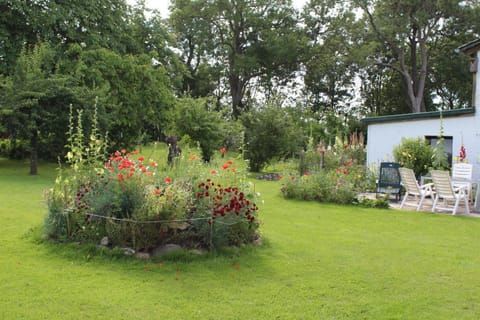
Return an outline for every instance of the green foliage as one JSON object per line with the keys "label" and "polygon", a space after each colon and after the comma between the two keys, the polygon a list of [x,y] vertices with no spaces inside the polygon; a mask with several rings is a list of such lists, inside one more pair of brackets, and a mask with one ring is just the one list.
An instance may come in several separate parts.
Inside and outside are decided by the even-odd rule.
{"label": "green foliage", "polygon": [[[259,79],[264,89],[271,91],[278,83],[292,78],[302,55],[302,47],[306,45],[306,38],[298,28],[296,12],[288,2],[275,0],[257,0],[254,5],[248,1],[242,0],[234,2],[224,1],[182,1],[172,1],[172,26],[189,73],[185,80],[185,93],[192,91],[194,97],[201,92],[212,91],[211,84],[215,81],[221,82],[220,86],[228,89],[233,115],[235,119],[248,109],[248,100],[253,97],[248,87],[254,79]],[[222,94],[219,98],[224,98],[224,90],[216,90]]]}
{"label": "green foliage", "polygon": [[152,159],[148,160],[137,151],[130,153],[124,149],[117,151],[104,163],[101,156],[105,149],[104,141],[98,138],[97,128],[91,128],[93,133],[87,145],[85,141],[81,119],[82,112],[78,112],[78,120],[75,127],[71,110],[67,159],[71,167],[69,171],[60,170],[54,186],[45,194],[49,210],[45,222],[45,229],[48,236],[58,240],[94,243],[107,236],[112,245],[124,247],[129,246],[136,249],[149,250],[159,245],[173,242],[192,247],[206,247],[213,249],[228,245],[238,245],[255,241],[259,224],[256,218],[258,209],[255,203],[255,195],[245,181],[240,168],[237,170],[232,160],[223,161],[219,169],[219,162],[214,163],[216,169],[212,169],[195,155],[189,156],[187,165],[183,164],[184,158],[179,159],[174,167],[166,166],[168,172],[160,170],[158,163]]}
{"label": "green foliage", "polygon": [[356,199],[354,202],[356,205],[367,208],[373,208],[388,209],[390,206],[388,201],[388,197],[379,197],[381,198],[372,199],[364,198],[360,199]]}
{"label": "green foliage", "polygon": [[425,139],[421,137],[416,138],[402,138],[401,144],[394,147],[393,151],[393,155],[396,162],[400,163],[402,166],[413,169],[417,178],[428,173],[429,169],[432,165],[432,161],[434,152],[433,150]]}
{"label": "green foliage", "polygon": [[183,98],[177,100],[174,117],[175,121],[175,129],[180,136],[187,135],[198,144],[202,152],[202,157],[204,161],[210,161],[215,151],[222,147],[222,141],[225,137],[224,129],[226,125],[225,120],[222,119],[220,113],[208,110],[208,99],[201,99]]}
{"label": "green foliage", "polygon": [[290,115],[285,109],[271,102],[264,108],[250,111],[242,116],[241,120],[245,128],[245,157],[249,160],[251,171],[258,172],[266,165],[275,159],[280,159],[298,153],[301,143],[303,139],[303,135],[298,133]]}
{"label": "green foliage", "polygon": [[306,152],[304,152],[300,164],[300,178],[290,174],[290,178],[284,184],[281,189],[284,197],[291,199],[312,200],[345,204],[356,203],[356,196],[358,193],[365,192],[372,189],[372,184],[371,177],[365,166],[366,150],[362,135],[352,134],[348,140],[344,141],[338,137],[334,145],[326,147],[321,144],[315,147],[311,138]]}

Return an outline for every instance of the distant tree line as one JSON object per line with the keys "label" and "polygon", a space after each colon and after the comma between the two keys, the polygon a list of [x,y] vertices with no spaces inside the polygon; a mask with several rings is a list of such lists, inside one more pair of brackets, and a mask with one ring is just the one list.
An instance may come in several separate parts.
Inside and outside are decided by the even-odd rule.
{"label": "distant tree line", "polygon": [[[263,133],[255,119],[269,119],[262,113],[273,115],[282,114],[295,129],[286,128],[283,119],[271,120],[295,135],[295,140],[286,135],[285,141],[297,141],[297,146],[287,143],[274,147],[276,156],[291,154],[305,145],[307,136],[326,141],[359,129],[358,117],[369,115],[381,115],[469,107],[471,102],[471,76],[468,71],[468,59],[454,52],[455,48],[480,36],[480,5],[479,1],[427,0],[352,1],[310,0],[300,12],[294,8],[290,0],[172,0],[170,17],[163,20],[159,12],[148,12],[143,0],[130,7],[125,0],[43,0],[37,1],[5,0],[0,3],[0,134],[9,139],[11,156],[23,156],[22,148],[31,156],[34,174],[36,158],[54,159],[64,152],[70,105],[75,109],[82,109],[86,132],[96,113],[100,132],[108,133],[110,148],[127,148],[151,140],[162,140],[169,134],[196,136],[208,153],[217,145],[237,145],[245,139],[259,140],[251,132],[242,135],[248,126]],[[219,127],[195,128],[182,119],[182,113],[193,122],[216,122]]]}

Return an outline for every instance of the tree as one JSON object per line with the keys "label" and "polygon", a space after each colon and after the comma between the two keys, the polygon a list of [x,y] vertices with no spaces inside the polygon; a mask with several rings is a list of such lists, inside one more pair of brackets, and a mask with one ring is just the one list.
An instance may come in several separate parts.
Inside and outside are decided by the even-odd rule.
{"label": "tree", "polygon": [[[11,136],[29,141],[30,163],[30,174],[37,174],[37,165],[40,142],[44,140],[59,142],[58,138],[65,130],[61,125],[67,123],[68,105],[77,101],[72,88],[76,85],[70,77],[58,74],[55,68],[55,51],[45,44],[40,44],[32,50],[24,50],[17,61],[13,78],[7,87],[2,106],[2,120]],[[59,148],[63,148],[63,143]]]}
{"label": "tree", "polygon": [[61,71],[78,79],[79,85],[97,93],[99,97],[99,120],[101,128],[109,132],[110,146],[116,148],[130,148],[142,142],[143,138],[160,137],[164,134],[163,130],[167,125],[167,113],[174,103],[174,97],[166,70],[161,66],[153,66],[150,56],[143,54],[134,56],[130,55],[121,55],[107,49],[83,50],[79,45],[72,45],[66,53],[67,59],[61,63]]}
{"label": "tree", "polygon": [[175,129],[179,136],[183,136],[187,135],[194,141],[198,143],[202,153],[202,159],[207,162],[210,160],[214,153],[214,151],[220,149],[222,141],[224,137],[224,127],[225,121],[221,118],[221,114],[217,112],[208,109],[208,99],[202,98],[195,99],[189,98],[177,99],[177,105],[175,111]]}
{"label": "tree", "polygon": [[250,170],[254,172],[258,172],[273,159],[290,156],[299,151],[302,142],[304,138],[303,133],[299,132],[292,118],[286,109],[282,108],[277,101],[270,101],[265,108],[258,109],[254,109],[242,115],[241,120],[245,127],[245,146],[246,144],[245,156],[250,162]]}
{"label": "tree", "polygon": [[353,44],[352,36],[356,27],[355,16],[346,3],[328,0],[310,0],[305,7],[303,15],[306,31],[310,40],[308,59],[305,64],[306,71],[304,80],[306,92],[313,111],[320,111],[321,115],[331,112],[350,112],[349,102],[353,97],[356,66],[352,58]]}
{"label": "tree", "polygon": [[[411,112],[420,112],[426,110],[425,96],[431,70],[429,61],[437,41],[447,34],[449,29],[459,31],[459,26],[466,26],[462,20],[471,9],[479,5],[472,2],[461,2],[454,0],[405,0],[383,1],[355,0],[354,2],[363,10],[367,17],[370,26],[378,41],[378,46],[369,51],[369,57],[373,63],[396,71],[402,76],[405,94],[409,108]],[[368,45],[373,45],[370,41]]]}
{"label": "tree", "polygon": [[[233,116],[237,117],[248,108],[247,103],[249,85],[256,80],[265,87],[269,83],[278,83],[292,78],[298,66],[303,40],[297,21],[297,15],[289,0],[236,0],[232,1],[220,0],[209,0],[191,1],[184,0],[172,2],[172,10],[176,22],[184,17],[189,21],[194,22],[196,27],[187,31],[188,24],[182,27],[184,31],[179,33],[187,38],[182,39],[184,55],[190,61],[190,65],[204,62],[213,67],[219,67],[223,70],[221,87],[228,88]],[[191,8],[197,8],[196,15]]]}

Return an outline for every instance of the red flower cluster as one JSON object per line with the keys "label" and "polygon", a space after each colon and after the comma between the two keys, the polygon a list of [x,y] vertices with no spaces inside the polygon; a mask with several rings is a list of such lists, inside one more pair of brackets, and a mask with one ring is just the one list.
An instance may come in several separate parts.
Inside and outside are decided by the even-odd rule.
{"label": "red flower cluster", "polygon": [[229,169],[231,167],[231,169],[232,172],[234,172],[237,170],[233,167],[230,166],[234,165],[233,164],[233,161],[232,160],[228,160],[228,161],[223,164],[222,163],[222,168],[225,170]]}
{"label": "red flower cluster", "polygon": [[[144,164],[144,157],[140,157],[136,160],[131,160],[130,158],[131,154],[124,149],[122,149],[121,152],[117,151],[110,157],[109,161],[105,163],[105,167],[112,173],[117,173],[116,177],[119,181],[123,181],[130,178],[134,176],[136,172],[142,173],[148,176],[152,176],[153,172],[149,170],[149,167]],[[150,167],[154,167],[157,165],[153,160],[150,164]],[[135,155],[139,154],[136,149],[133,153]]]}
{"label": "red flower cluster", "polygon": [[234,214],[238,216],[244,216],[251,224],[255,219],[254,214],[258,209],[256,204],[245,196],[244,192],[241,192],[238,187],[231,187],[223,188],[220,183],[216,183],[210,179],[205,180],[207,181],[198,184],[198,191],[196,196],[198,200],[206,199],[213,205],[212,212],[212,219],[208,222],[211,223],[219,216],[225,217],[228,214]]}

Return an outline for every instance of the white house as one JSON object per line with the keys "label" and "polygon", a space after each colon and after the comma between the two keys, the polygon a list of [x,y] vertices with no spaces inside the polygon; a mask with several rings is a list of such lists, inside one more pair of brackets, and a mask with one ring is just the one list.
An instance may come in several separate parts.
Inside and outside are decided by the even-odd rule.
{"label": "white house", "polygon": [[480,39],[461,46],[457,50],[471,56],[471,63],[470,70],[473,74],[473,107],[466,109],[458,109],[439,112],[429,112],[410,114],[405,114],[367,118],[361,120],[368,124],[367,164],[370,165],[393,159],[392,151],[395,146],[400,144],[402,137],[424,137],[434,144],[440,133],[442,116],[443,120],[443,135],[445,139],[445,145],[444,150],[451,153],[452,157],[458,156],[462,142],[466,149],[467,160],[474,165],[473,177],[476,181],[480,181],[480,74],[479,70],[480,50]]}

